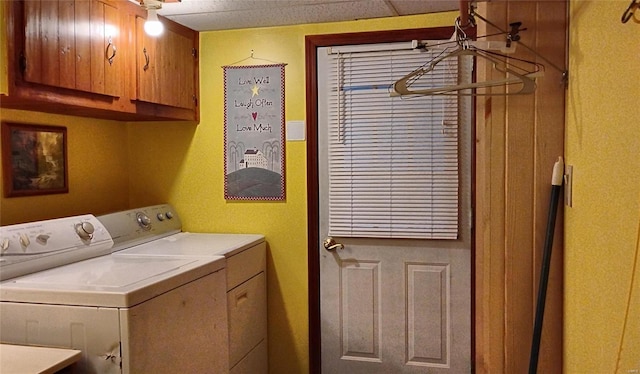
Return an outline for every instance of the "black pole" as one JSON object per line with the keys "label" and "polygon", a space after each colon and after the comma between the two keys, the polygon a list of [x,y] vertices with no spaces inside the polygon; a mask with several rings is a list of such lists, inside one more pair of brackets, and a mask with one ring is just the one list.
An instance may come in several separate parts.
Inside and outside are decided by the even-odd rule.
{"label": "black pole", "polygon": [[542,265],[538,293],[533,335],[529,367],[529,374],[536,374],[537,370],[544,313],[551,257],[557,211],[557,207],[563,180],[564,170],[564,166],[561,158],[554,164],[550,200],[544,247],[543,260]]}

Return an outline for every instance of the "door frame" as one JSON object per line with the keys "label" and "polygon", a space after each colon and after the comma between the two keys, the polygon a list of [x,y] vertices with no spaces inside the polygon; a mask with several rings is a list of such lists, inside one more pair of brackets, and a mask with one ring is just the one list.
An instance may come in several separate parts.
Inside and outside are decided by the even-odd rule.
{"label": "door frame", "polygon": [[[340,34],[306,35],[305,40],[306,124],[307,140],[307,197],[308,231],[308,284],[309,338],[309,362],[310,374],[321,374],[321,343],[320,284],[319,241],[319,212],[318,139],[317,48],[338,45],[349,45],[377,43],[399,42],[411,40],[442,39],[449,39],[454,31],[454,27],[435,27],[429,28],[349,33]],[[474,240],[475,234],[472,226],[471,233],[471,351],[472,364],[475,361],[475,259]],[[475,195],[475,151],[472,150],[471,170],[471,202],[473,210]],[[475,29],[471,29],[467,36],[475,37]],[[472,118],[472,124],[476,121]]]}

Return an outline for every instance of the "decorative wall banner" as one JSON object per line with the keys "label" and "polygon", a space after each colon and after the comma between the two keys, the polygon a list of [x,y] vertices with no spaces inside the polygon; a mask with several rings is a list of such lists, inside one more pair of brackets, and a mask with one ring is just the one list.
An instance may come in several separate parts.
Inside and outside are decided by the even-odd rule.
{"label": "decorative wall banner", "polygon": [[285,200],[285,157],[284,120],[285,116],[284,101],[285,97],[284,84],[284,64],[275,64],[271,65],[224,66],[224,119],[225,131],[224,135],[225,171],[225,200]]}

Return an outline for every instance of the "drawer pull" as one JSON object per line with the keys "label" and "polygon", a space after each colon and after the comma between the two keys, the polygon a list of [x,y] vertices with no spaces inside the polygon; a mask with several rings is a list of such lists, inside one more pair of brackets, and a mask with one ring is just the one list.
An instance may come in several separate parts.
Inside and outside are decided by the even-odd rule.
{"label": "drawer pull", "polygon": [[240,294],[236,296],[236,306],[237,306],[248,300],[248,291],[245,291]]}

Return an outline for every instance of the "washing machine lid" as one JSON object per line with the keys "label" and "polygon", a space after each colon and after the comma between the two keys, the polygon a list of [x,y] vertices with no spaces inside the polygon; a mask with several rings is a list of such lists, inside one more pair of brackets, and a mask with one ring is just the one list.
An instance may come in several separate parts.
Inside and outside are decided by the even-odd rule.
{"label": "washing machine lid", "polygon": [[16,278],[0,283],[0,302],[19,302],[106,307],[131,307],[166,292],[224,268],[226,259],[222,256],[196,257],[171,257],[125,256],[107,255]]}
{"label": "washing machine lid", "polygon": [[210,233],[198,233],[183,232],[158,239],[148,243],[143,244],[113,253],[119,255],[151,255],[156,256],[160,255],[173,256],[222,256],[229,257],[264,241],[264,236],[255,234],[232,234]]}

